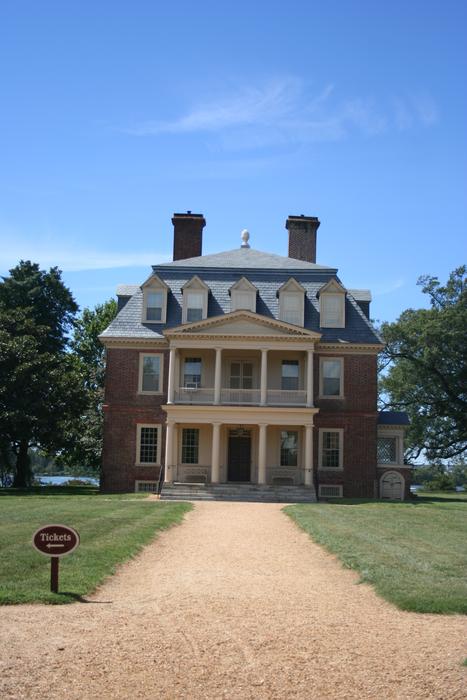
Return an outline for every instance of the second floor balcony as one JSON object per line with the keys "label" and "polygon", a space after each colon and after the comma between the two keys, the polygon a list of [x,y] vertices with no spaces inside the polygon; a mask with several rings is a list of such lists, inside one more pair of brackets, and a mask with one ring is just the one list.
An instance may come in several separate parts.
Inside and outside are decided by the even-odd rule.
{"label": "second floor balcony", "polygon": [[168,403],[191,405],[227,405],[312,407],[313,403],[313,350],[288,352],[263,349],[254,351],[239,351],[218,348],[211,350],[170,350]]}

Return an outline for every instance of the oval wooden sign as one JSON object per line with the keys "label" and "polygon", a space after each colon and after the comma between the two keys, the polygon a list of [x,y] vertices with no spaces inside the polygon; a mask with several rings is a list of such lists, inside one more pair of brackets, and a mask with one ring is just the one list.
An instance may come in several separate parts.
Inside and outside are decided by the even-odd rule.
{"label": "oval wooden sign", "polygon": [[49,524],[40,528],[33,534],[32,543],[35,549],[41,553],[48,556],[59,557],[69,554],[79,546],[80,542],[80,538],[78,532],[72,528],[64,525],[56,524]]}

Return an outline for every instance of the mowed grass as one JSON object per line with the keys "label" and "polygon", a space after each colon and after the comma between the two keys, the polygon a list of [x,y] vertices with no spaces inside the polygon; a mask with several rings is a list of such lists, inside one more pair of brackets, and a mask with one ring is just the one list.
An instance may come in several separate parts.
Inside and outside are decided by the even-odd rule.
{"label": "mowed grass", "polygon": [[360,573],[361,582],[371,583],[377,593],[403,610],[427,613],[467,613],[467,498],[465,494],[423,494],[411,503],[342,500],[338,503],[324,503],[288,506],[283,510],[317,542],[336,555],[345,566]]}
{"label": "mowed grass", "polygon": [[[39,602],[46,603],[65,603],[72,602],[91,592],[106,578],[115,572],[117,565],[132,557],[159,532],[181,521],[192,505],[185,503],[173,503],[147,500],[143,495],[132,494],[118,495],[101,495],[92,487],[71,488],[51,487],[22,492],[9,489],[0,489],[0,604]],[[50,593],[50,559],[34,550],[31,543],[32,535],[36,529],[48,523],[64,524],[73,527],[79,532],[81,541],[79,548],[69,555],[60,558],[59,594]]]}

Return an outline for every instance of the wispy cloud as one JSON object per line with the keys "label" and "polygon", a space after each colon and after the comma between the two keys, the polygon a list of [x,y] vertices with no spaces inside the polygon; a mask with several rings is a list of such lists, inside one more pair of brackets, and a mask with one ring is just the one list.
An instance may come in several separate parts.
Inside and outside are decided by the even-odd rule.
{"label": "wispy cloud", "polygon": [[391,281],[378,282],[372,285],[372,289],[374,296],[381,296],[393,293],[401,288],[405,286],[405,281],[401,278]]}
{"label": "wispy cloud", "polygon": [[251,149],[274,145],[299,144],[326,141],[336,141],[346,138],[355,132],[372,137],[394,128],[401,130],[420,125],[425,127],[434,124],[438,117],[436,105],[429,95],[415,95],[409,98],[377,103],[374,99],[355,96],[349,97],[339,97],[334,84],[329,84],[314,93],[300,78],[288,77],[271,81],[260,87],[248,86],[215,99],[205,99],[202,105],[195,104],[183,114],[171,120],[159,121],[146,121],[122,130],[136,136],[198,134],[216,135],[220,146],[227,149]]}
{"label": "wispy cloud", "polygon": [[439,119],[439,113],[437,105],[431,96],[425,93],[415,93],[407,97],[398,97],[393,100],[393,113],[395,125],[400,131],[404,131],[420,125],[424,127],[430,127],[437,123]]}
{"label": "wispy cloud", "polygon": [[2,245],[1,256],[1,269],[4,273],[18,264],[21,259],[36,262],[43,268],[57,266],[65,272],[130,267],[144,267],[148,268],[153,264],[171,259],[169,254],[152,251],[122,251],[100,250],[79,245],[72,242],[66,245],[57,241],[53,242],[49,239],[31,241],[23,238],[9,236],[10,240]]}

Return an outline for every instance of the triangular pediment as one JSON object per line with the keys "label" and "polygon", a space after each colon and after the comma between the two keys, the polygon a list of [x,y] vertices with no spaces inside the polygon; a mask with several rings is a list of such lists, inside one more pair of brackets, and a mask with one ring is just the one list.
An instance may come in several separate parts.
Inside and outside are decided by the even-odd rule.
{"label": "triangular pediment", "polygon": [[158,275],[153,273],[146,280],[141,286],[141,289],[151,288],[158,289],[163,289],[167,290],[169,289],[167,285]]}
{"label": "triangular pediment", "polygon": [[181,287],[182,293],[188,290],[198,290],[209,291],[208,285],[196,275],[195,275],[189,280]]}
{"label": "triangular pediment", "polygon": [[279,288],[277,292],[277,297],[283,292],[296,292],[305,293],[304,287],[292,277],[287,281]]}
{"label": "triangular pediment", "polygon": [[242,277],[241,279],[236,282],[230,287],[229,292],[236,291],[257,292],[257,287],[249,281],[246,277]]}
{"label": "triangular pediment", "polygon": [[346,290],[343,286],[338,280],[333,278],[328,282],[321,287],[318,292],[318,296],[324,293],[338,293],[345,294]]}
{"label": "triangular pediment", "polygon": [[251,312],[242,310],[210,318],[195,323],[185,324],[166,330],[164,334],[168,337],[175,336],[179,337],[192,335],[203,336],[231,336],[256,337],[260,336],[320,339],[320,334],[297,326]]}

